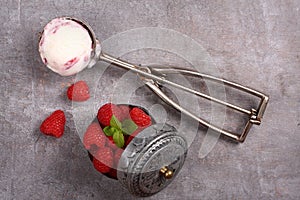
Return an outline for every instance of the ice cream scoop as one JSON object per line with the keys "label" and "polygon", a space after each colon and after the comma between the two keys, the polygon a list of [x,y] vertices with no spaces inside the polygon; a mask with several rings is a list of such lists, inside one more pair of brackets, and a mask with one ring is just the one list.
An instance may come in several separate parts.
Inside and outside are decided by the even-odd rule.
{"label": "ice cream scoop", "polygon": [[53,71],[63,76],[73,75],[79,72],[83,69],[88,66],[91,60],[91,56],[93,56],[94,46],[94,42],[92,37],[88,30],[78,21],[72,18],[55,18],[46,25],[41,36],[39,44],[39,49],[40,55],[45,65]]}
{"label": "ice cream scoop", "polygon": [[[265,110],[269,100],[268,96],[260,92],[233,82],[223,79],[191,70],[179,68],[173,68],[141,67],[111,56],[101,51],[100,43],[96,38],[91,28],[83,22],[74,18],[68,17],[54,19],[46,25],[40,38],[39,49],[41,57],[46,65],[53,71],[65,76],[76,74],[87,67],[91,67],[99,60],[130,70],[138,74],[143,82],[155,93],[163,100],[179,111],[183,113],[211,129],[239,142],[243,142],[253,124],[260,125]],[[166,84],[211,101],[250,116],[242,133],[235,133],[214,125],[207,121],[201,118],[196,114],[182,107],[166,95],[161,89],[162,84]],[[177,73],[189,76],[193,76],[229,86],[260,98],[260,102],[258,108],[247,109],[216,98],[187,87],[167,79],[167,74],[175,74]]]}

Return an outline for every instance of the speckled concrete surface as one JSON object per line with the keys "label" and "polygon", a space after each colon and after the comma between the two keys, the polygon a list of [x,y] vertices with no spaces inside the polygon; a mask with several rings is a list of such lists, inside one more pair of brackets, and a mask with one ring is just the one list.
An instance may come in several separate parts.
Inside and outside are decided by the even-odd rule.
{"label": "speckled concrete surface", "polygon": [[[187,35],[203,46],[211,56],[222,77],[260,90],[270,95],[271,100],[261,126],[253,128],[245,143],[238,145],[221,138],[211,153],[203,159],[197,158],[199,145],[206,130],[200,129],[197,137],[190,148],[186,162],[179,175],[168,188],[148,199],[300,199],[300,137],[299,132],[300,94],[300,31],[300,2],[296,0],[252,1],[198,1],[194,0],[184,1],[175,0],[141,1],[111,1],[107,0],[77,1],[58,0],[52,1],[24,0],[2,1],[0,3],[1,26],[0,35],[1,82],[0,145],[1,150],[0,199],[134,199],[120,184],[101,175],[94,171],[78,136],[72,117],[72,107],[64,95],[65,88],[74,81],[74,77],[61,77],[46,69],[40,60],[37,49],[38,32],[51,19],[58,16],[74,16],[88,22],[93,28],[98,37],[104,40],[117,33],[139,27],[159,27],[172,29]],[[68,118],[65,135],[60,139],[49,138],[41,135],[38,129],[42,120],[55,109],[65,109]]]}

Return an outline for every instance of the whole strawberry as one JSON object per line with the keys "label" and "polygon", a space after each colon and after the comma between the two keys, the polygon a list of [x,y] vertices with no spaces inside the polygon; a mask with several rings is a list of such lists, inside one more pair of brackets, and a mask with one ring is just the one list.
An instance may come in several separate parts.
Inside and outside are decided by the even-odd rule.
{"label": "whole strawberry", "polygon": [[110,121],[113,115],[118,119],[120,119],[122,114],[122,112],[119,107],[114,104],[110,103],[106,103],[108,104],[103,105],[98,111],[97,117],[100,124],[104,127],[108,126],[110,125]]}
{"label": "whole strawberry", "polygon": [[85,133],[83,139],[83,143],[85,147],[87,150],[91,150],[93,147],[93,146],[97,148],[104,147],[106,143],[107,138],[106,137],[103,132],[101,127],[100,127],[99,123],[95,122],[91,123],[93,124],[90,124]]}
{"label": "whole strawberry", "polygon": [[93,160],[93,164],[96,170],[97,170],[102,173],[107,173],[109,172],[113,165],[113,153],[111,149],[106,147],[101,147],[94,156]]}
{"label": "whole strawberry", "polygon": [[89,88],[86,82],[84,81],[78,81],[70,86],[67,91],[67,96],[69,100],[76,101],[80,102],[88,100],[90,98],[89,89]]}
{"label": "whole strawberry", "polygon": [[61,110],[56,110],[48,117],[44,120],[40,126],[40,131],[46,135],[53,136],[57,138],[58,138],[62,136],[64,132],[64,128],[66,121],[65,115],[63,111]]}
{"label": "whole strawberry", "polygon": [[141,109],[137,107],[134,107],[130,112],[130,116],[131,118],[135,123],[137,125],[140,127],[144,128],[150,126],[152,122],[151,121],[151,117],[148,115]]}

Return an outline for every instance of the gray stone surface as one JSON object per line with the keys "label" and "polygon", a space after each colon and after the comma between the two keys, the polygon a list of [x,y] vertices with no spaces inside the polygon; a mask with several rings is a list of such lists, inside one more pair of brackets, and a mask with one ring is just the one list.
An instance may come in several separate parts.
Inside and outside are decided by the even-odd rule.
{"label": "gray stone surface", "polygon": [[[296,0],[252,1],[199,1],[195,0],[181,1],[177,0],[139,1],[105,0],[77,1],[57,0],[53,1],[23,0],[1,0],[0,5],[1,24],[0,37],[0,81],[1,100],[0,127],[1,131],[0,138],[1,159],[0,168],[0,199],[135,199],[120,184],[97,173],[90,163],[79,137],[72,119],[72,104],[67,101],[64,93],[67,86],[72,83],[75,77],[61,77],[53,73],[43,66],[37,51],[38,33],[49,20],[58,16],[74,16],[88,22],[93,28],[97,36],[104,40],[117,33],[139,27],[159,27],[172,29],[187,35],[202,45],[210,54],[222,77],[260,90],[270,95],[271,100],[261,126],[255,126],[244,144],[237,145],[225,139],[221,138],[211,153],[203,159],[198,159],[198,151],[206,129],[200,128],[197,137],[191,146],[184,166],[175,181],[164,190],[149,199],[300,199],[300,136],[299,132],[300,120],[299,116],[300,110],[300,23],[300,2]],[[62,138],[56,139],[43,136],[39,131],[39,125],[44,118],[55,109],[63,109],[67,116],[66,132]],[[107,96],[99,90],[100,101],[105,102]],[[112,71],[116,79],[121,71]],[[108,81],[111,77],[104,77],[104,81]]]}

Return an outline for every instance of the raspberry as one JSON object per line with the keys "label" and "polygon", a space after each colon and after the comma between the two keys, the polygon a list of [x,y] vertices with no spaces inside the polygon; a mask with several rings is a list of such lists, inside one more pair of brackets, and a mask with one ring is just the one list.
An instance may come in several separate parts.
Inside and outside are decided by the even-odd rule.
{"label": "raspberry", "polygon": [[135,131],[129,136],[128,137],[125,143],[126,146],[131,142],[133,138],[139,134],[144,128],[139,128]]}
{"label": "raspberry", "polygon": [[108,174],[107,174],[110,178],[117,179],[117,170],[115,169],[111,169]]}
{"label": "raspberry", "polygon": [[113,140],[113,137],[111,136],[106,137],[108,138],[108,140],[106,144],[106,146],[113,150],[113,151],[117,149],[118,149],[118,148]]}
{"label": "raspberry", "polygon": [[99,123],[105,127],[110,125],[110,121],[113,115],[118,119],[120,120],[121,115],[121,111],[119,107],[113,104],[109,103],[108,103],[104,105],[98,110],[98,112],[97,116]]}
{"label": "raspberry", "polygon": [[102,173],[108,173],[113,165],[113,153],[111,149],[106,147],[101,147],[94,156],[93,160],[93,164],[95,169]]}
{"label": "raspberry", "polygon": [[48,117],[43,121],[40,127],[40,131],[46,135],[53,136],[57,138],[58,138],[62,136],[64,132],[64,128],[66,121],[65,115],[63,111],[61,110],[57,110],[54,112]]}
{"label": "raspberry", "polygon": [[129,118],[130,114],[129,115],[130,111],[130,107],[126,105],[120,105],[119,107],[121,111],[121,115],[119,120],[122,121],[125,119]]}
{"label": "raspberry", "polygon": [[103,147],[105,146],[106,142],[107,139],[100,126],[99,123],[95,122],[91,123],[93,124],[90,124],[85,133],[83,139],[83,143],[86,149],[88,150],[92,149],[93,145],[97,146],[98,148]]}
{"label": "raspberry", "polygon": [[89,89],[89,88],[86,82],[84,81],[78,81],[70,86],[67,91],[67,96],[69,100],[76,101],[80,102],[88,100],[90,98]]}
{"label": "raspberry", "polygon": [[144,128],[150,126],[151,124],[151,117],[144,112],[144,111],[139,108],[136,107],[134,108],[130,111],[130,116],[133,121],[140,127]]}
{"label": "raspberry", "polygon": [[101,173],[108,173],[110,171],[110,167],[107,166],[95,158],[93,158],[93,164],[95,169]]}
{"label": "raspberry", "polygon": [[118,166],[119,161],[124,150],[122,149],[117,149],[114,154],[114,167],[117,168]]}

